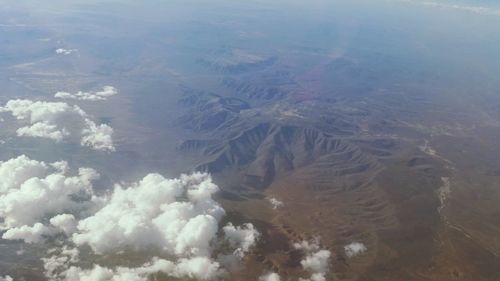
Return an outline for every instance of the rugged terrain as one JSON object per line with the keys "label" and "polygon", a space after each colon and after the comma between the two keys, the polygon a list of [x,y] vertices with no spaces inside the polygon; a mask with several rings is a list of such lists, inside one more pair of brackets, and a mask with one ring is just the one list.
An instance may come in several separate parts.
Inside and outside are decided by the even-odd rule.
{"label": "rugged terrain", "polygon": [[[468,195],[463,194],[469,187],[456,162],[450,155],[459,154],[451,148],[470,137],[471,123],[485,124],[483,119],[471,116],[469,111],[452,112],[454,122],[441,118],[445,113],[435,111],[440,101],[413,88],[415,95],[403,94],[394,89],[379,90],[359,85],[342,89],[342,82],[355,76],[364,81],[376,78],[369,66],[361,66],[347,58],[339,58],[314,69],[314,87],[304,86],[311,83],[310,71],[296,75],[281,69],[279,59],[272,65],[261,65],[259,69],[247,69],[243,66],[219,79],[220,85],[209,91],[182,87],[179,103],[186,111],[175,125],[198,133],[198,138],[182,140],[177,147],[178,151],[195,159],[193,169],[207,171],[217,176],[224,190],[221,197],[230,209],[260,223],[265,230],[265,238],[256,253],[246,261],[249,265],[240,278],[249,278],[257,267],[276,271],[285,276],[296,276],[298,264],[290,245],[294,241],[320,236],[323,244],[335,253],[330,279],[335,280],[495,280],[500,278],[500,264],[498,243],[485,237],[498,236],[498,223],[478,214],[473,220],[469,202]],[[368,248],[367,252],[352,258],[346,256],[342,247],[353,241],[362,241]],[[274,211],[268,202],[268,198],[277,198],[285,204]],[[486,177],[495,177],[495,171],[488,171]]]}

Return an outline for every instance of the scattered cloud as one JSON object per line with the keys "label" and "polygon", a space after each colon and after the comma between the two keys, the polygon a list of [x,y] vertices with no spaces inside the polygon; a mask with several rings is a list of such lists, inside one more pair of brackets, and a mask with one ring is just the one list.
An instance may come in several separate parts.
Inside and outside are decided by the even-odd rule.
{"label": "scattered cloud", "polygon": [[357,242],[353,242],[343,247],[347,256],[348,257],[350,258],[362,253],[366,251],[367,249],[367,248],[363,243]]}
{"label": "scattered cloud", "polygon": [[64,55],[69,55],[78,51],[77,49],[69,49],[59,48],[55,50],[56,55],[57,54]]}
{"label": "scattered cloud", "polygon": [[105,124],[96,124],[89,115],[76,105],[72,106],[66,103],[60,102],[48,102],[16,99],[8,101],[4,107],[0,108],[0,112],[9,112],[18,120],[28,123],[28,125],[22,127],[17,130],[17,135],[21,136],[47,138],[59,142],[66,139],[74,138],[79,139],[82,146],[86,146],[96,150],[111,151],[115,150],[112,139],[113,129],[109,126]]}
{"label": "scattered cloud", "polygon": [[225,238],[229,241],[230,245],[237,248],[234,253],[238,256],[243,257],[250,249],[256,242],[259,238],[260,234],[254,227],[251,223],[247,223],[242,226],[244,227],[237,226],[236,228],[232,223],[228,223],[223,229],[225,236]]}
{"label": "scattered cloud", "polygon": [[267,198],[267,199],[272,206],[273,209],[277,209],[283,206],[284,204],[283,202],[273,197],[269,197],[271,198]]}
{"label": "scattered cloud", "polygon": [[303,268],[312,273],[311,277],[307,279],[299,278],[299,281],[322,281],[326,280],[325,276],[329,269],[329,265],[331,253],[330,250],[320,249],[319,243],[319,239],[315,239],[311,241],[303,241],[299,243],[295,243],[294,246],[297,249],[304,251],[306,255],[304,259],[301,260],[301,264]]}
{"label": "scattered cloud", "polygon": [[64,91],[57,92],[54,96],[55,98],[68,99],[80,100],[87,101],[100,101],[107,100],[108,97],[112,96],[117,94],[117,90],[115,87],[111,86],[104,86],[101,91],[91,92],[85,92],[79,91],[75,93],[63,92]]}
{"label": "scattered cloud", "polygon": [[0,277],[0,281],[13,281],[13,278],[7,275],[7,276],[2,277],[1,275]]}

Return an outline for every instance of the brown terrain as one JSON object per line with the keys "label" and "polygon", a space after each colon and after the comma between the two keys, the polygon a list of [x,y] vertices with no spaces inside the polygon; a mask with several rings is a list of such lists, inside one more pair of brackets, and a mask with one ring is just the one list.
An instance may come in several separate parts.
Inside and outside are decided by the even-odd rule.
{"label": "brown terrain", "polygon": [[[183,87],[180,103],[187,111],[178,120],[178,126],[195,132],[204,137],[184,140],[178,144],[178,152],[196,159],[195,169],[213,173],[223,189],[221,197],[226,208],[255,222],[263,232],[264,238],[255,253],[246,259],[247,267],[232,280],[249,280],[257,278],[254,273],[272,269],[285,278],[301,275],[299,260],[300,256],[290,245],[295,241],[320,237],[322,245],[333,252],[332,270],[327,277],[332,280],[500,280],[500,269],[500,228],[497,204],[500,194],[497,190],[499,172],[490,167],[498,167],[498,160],[487,152],[497,150],[493,132],[499,130],[467,111],[438,112],[439,101],[429,96],[399,96],[389,91],[379,91],[370,96],[349,97],[337,93],[331,97],[325,90],[330,82],[315,80],[316,93],[299,86],[310,82],[308,77],[296,77],[283,71],[260,70],[280,74],[278,84],[251,78],[222,78],[218,94]],[[315,70],[315,75],[341,71],[357,72],[357,66],[341,59]],[[369,250],[349,259],[342,248],[353,241],[363,242]],[[274,210],[266,199],[273,197],[283,201],[283,206]],[[276,64],[262,68],[280,68]],[[225,73],[222,65],[217,70]],[[469,123],[481,124],[479,128]],[[464,105],[454,104],[455,109]],[[480,137],[481,147],[476,143]]]}

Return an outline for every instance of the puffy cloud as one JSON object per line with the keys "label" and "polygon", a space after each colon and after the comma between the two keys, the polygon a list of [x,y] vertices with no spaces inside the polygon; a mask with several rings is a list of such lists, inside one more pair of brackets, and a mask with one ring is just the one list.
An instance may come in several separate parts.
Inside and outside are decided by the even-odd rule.
{"label": "puffy cloud", "polygon": [[100,101],[107,100],[108,97],[112,96],[117,94],[117,90],[115,87],[111,86],[104,86],[101,91],[91,92],[86,92],[78,91],[77,93],[61,92],[63,91],[58,92],[53,96],[57,98],[68,99],[69,99],[89,101]]}
{"label": "puffy cloud", "polygon": [[6,192],[0,194],[0,217],[3,218],[3,228],[9,228],[18,227],[35,224],[50,214],[56,214],[67,211],[77,211],[85,208],[88,204],[88,200],[93,194],[91,182],[98,178],[98,174],[94,170],[87,168],[79,168],[77,176],[67,176],[59,172],[49,174],[44,177],[32,177],[19,184],[18,188],[11,188]]}
{"label": "puffy cloud", "polygon": [[233,247],[237,247],[235,254],[241,257],[243,257],[245,253],[249,251],[250,247],[254,246],[260,235],[260,234],[254,227],[251,223],[247,223],[242,226],[244,227],[237,226],[236,228],[232,223],[228,223],[223,229],[225,237]]}
{"label": "puffy cloud", "polygon": [[35,223],[32,227],[25,225],[8,229],[3,235],[2,238],[8,240],[22,240],[26,243],[37,243],[41,242],[45,239],[44,236],[48,236],[53,234],[54,230],[50,228],[45,226],[41,223]]}
{"label": "puffy cloud", "polygon": [[13,281],[13,278],[8,275],[3,277],[1,275],[0,277],[0,281]]}
{"label": "puffy cloud", "polygon": [[64,138],[68,137],[70,134],[66,129],[59,130],[56,125],[50,125],[46,123],[39,122],[34,124],[31,126],[22,127],[17,130],[18,136],[23,136],[36,137],[47,138],[55,140],[59,142]]}
{"label": "puffy cloud", "polygon": [[271,204],[273,209],[277,209],[283,206],[284,204],[283,202],[273,197],[269,198],[268,199],[269,203]]}
{"label": "puffy cloud", "polygon": [[109,126],[105,124],[96,124],[89,115],[76,105],[72,106],[62,102],[48,102],[16,99],[8,101],[0,111],[9,112],[16,118],[29,124],[18,129],[16,134],[19,136],[38,137],[51,139],[57,142],[70,138],[80,139],[80,144],[97,150],[110,151],[115,150],[112,140],[113,129]]}
{"label": "puffy cloud", "polygon": [[280,276],[276,273],[272,272],[263,275],[259,277],[259,281],[280,281]]}
{"label": "puffy cloud", "polygon": [[[218,230],[218,222],[225,213],[221,206],[212,199],[211,195],[219,189],[211,182],[211,178],[205,174],[184,175],[179,179],[166,179],[158,174],[149,174],[138,183],[133,184],[127,188],[117,185],[112,195],[103,208],[93,215],[79,222],[78,227],[78,232],[73,235],[73,241],[78,245],[88,244],[95,252],[102,253],[114,250],[125,245],[139,247],[151,245],[159,246],[168,252],[177,255],[207,255],[210,251],[210,243],[215,237]],[[182,197],[189,200],[182,202]]]}
{"label": "puffy cloud", "polygon": [[67,55],[71,54],[77,51],[77,49],[69,49],[59,48],[55,50],[55,52],[56,54]]}
{"label": "puffy cloud", "polygon": [[367,247],[362,243],[357,242],[353,242],[343,247],[347,256],[348,257],[350,258],[362,253],[366,251],[367,249]]}
{"label": "puffy cloud", "polygon": [[[77,230],[71,237],[76,246],[87,244],[98,254],[116,252],[128,247],[139,249],[151,246],[159,247],[174,260],[154,259],[149,263],[137,268],[118,267],[114,268],[107,268],[96,265],[92,270],[84,270],[77,267],[68,267],[64,280],[147,280],[148,275],[159,272],[175,277],[186,277],[202,280],[212,280],[224,272],[220,263],[212,259],[212,251],[218,240],[219,222],[225,214],[224,210],[211,196],[220,189],[212,182],[210,175],[200,173],[196,173],[189,175],[183,175],[177,179],[167,179],[158,174],[149,174],[140,181],[124,187],[116,185],[113,192],[105,202],[103,207],[93,215],[80,221],[77,226]],[[238,247],[234,252],[242,255],[249,251],[259,237],[259,233],[252,224],[246,224],[241,227],[228,224],[223,228],[224,236],[232,247]]]}
{"label": "puffy cloud", "polygon": [[98,175],[94,170],[87,168],[80,168],[76,176],[66,176],[65,174],[68,170],[67,163],[62,161],[49,163],[33,160],[24,155],[0,163],[0,202],[0,217],[2,221],[1,228],[7,231],[2,234],[2,239],[15,240],[23,240],[27,243],[38,243],[44,241],[46,236],[50,236],[59,232],[69,233],[71,229],[71,218],[75,217],[69,214],[59,215],[50,220],[51,225],[45,225],[41,222],[47,216],[67,210],[77,212],[87,207],[93,195],[91,181],[97,179]]}
{"label": "puffy cloud", "polygon": [[69,248],[68,246],[64,246],[61,248],[54,248],[49,250],[49,254],[53,254],[49,257],[43,258],[42,259],[44,265],[45,275],[49,280],[58,280],[64,274],[63,272],[67,271],[69,267],[79,261],[79,250],[76,248]]}
{"label": "puffy cloud", "polygon": [[113,136],[113,130],[109,125],[103,124],[98,125],[90,119],[86,119],[85,122],[86,126],[82,130],[81,145],[90,147],[96,150],[107,151],[114,151],[115,149],[113,145],[112,134]]}
{"label": "puffy cloud", "polygon": [[203,280],[208,280],[213,279],[220,274],[219,265],[217,262],[212,262],[209,258],[205,257],[196,257],[189,259],[181,259],[174,270],[169,274],[176,277],[181,277],[186,276],[192,278]]}
{"label": "puffy cloud", "polygon": [[8,191],[13,188],[19,187],[23,183],[30,178],[36,177],[40,177],[45,176],[50,169],[50,165],[45,164],[47,163],[29,159],[25,154],[20,156],[9,160],[4,162],[0,162],[0,195]]}
{"label": "puffy cloud", "polygon": [[301,261],[301,265],[302,265],[304,269],[308,270],[314,273],[324,273],[328,271],[329,259],[331,254],[330,251],[326,250],[319,250],[319,251],[309,254]]}
{"label": "puffy cloud", "polygon": [[[232,249],[221,249],[217,254],[239,261],[235,253],[240,257],[251,249],[260,235],[251,223],[236,227],[229,223],[219,232],[219,222],[225,214],[224,210],[212,197],[219,189],[207,174],[197,173],[169,180],[158,174],[149,174],[137,183],[115,185],[112,193],[102,196],[96,196],[93,191],[92,181],[98,178],[97,172],[88,168],[79,168],[77,174],[69,176],[68,164],[64,161],[48,163],[32,160],[25,156],[21,156],[0,163],[0,175],[6,175],[6,180],[0,184],[0,214],[5,239],[23,240],[27,243],[40,243],[53,236],[63,245],[72,245],[51,249],[43,260],[46,278],[53,281],[90,280],[147,280],[151,274],[161,272],[169,276],[205,280],[211,280],[221,275],[225,270],[221,264],[213,258],[213,248],[219,246],[225,238]],[[152,247],[161,249],[160,254],[172,260],[156,258],[141,266],[132,268],[119,266],[110,268],[96,264],[89,268],[81,268],[78,247],[88,245],[96,255],[117,253],[122,251],[147,250]],[[234,254],[226,254],[227,250]]]}
{"label": "puffy cloud", "polygon": [[73,214],[60,214],[50,219],[50,224],[59,229],[67,235],[70,235],[76,231],[76,228],[77,222]]}
{"label": "puffy cloud", "polygon": [[326,280],[325,276],[329,269],[329,260],[332,253],[328,250],[320,249],[319,244],[319,239],[315,239],[312,241],[303,241],[299,243],[295,243],[294,246],[297,249],[303,250],[306,254],[305,258],[301,260],[301,264],[304,269],[310,271],[312,274],[310,278],[306,279],[300,278],[299,281],[322,281]]}

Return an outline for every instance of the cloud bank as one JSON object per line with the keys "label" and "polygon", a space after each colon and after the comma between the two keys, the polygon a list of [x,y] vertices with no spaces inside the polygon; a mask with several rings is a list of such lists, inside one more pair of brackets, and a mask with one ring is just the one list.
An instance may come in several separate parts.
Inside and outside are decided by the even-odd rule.
{"label": "cloud bank", "polygon": [[[83,167],[73,172],[64,161],[49,163],[33,160],[24,155],[0,163],[0,176],[6,175],[6,180],[0,183],[0,216],[2,223],[3,239],[22,240],[27,243],[40,243],[57,240],[60,248],[51,249],[43,259],[46,277],[50,280],[87,280],[91,281],[106,280],[148,280],[150,275],[159,273],[174,277],[185,277],[202,280],[212,280],[220,277],[227,271],[214,257],[214,249],[225,243],[229,246],[226,256],[237,261],[244,257],[258,241],[260,234],[250,222],[237,227],[230,223],[219,229],[219,224],[226,211],[212,197],[219,189],[207,174],[199,173],[168,179],[158,174],[148,174],[138,182],[116,185],[110,194],[96,195],[92,184],[100,175],[92,169]],[[128,251],[146,253],[151,249],[159,249],[160,256],[146,257],[149,261],[137,267],[118,266],[111,268],[97,264],[83,268],[80,264],[80,249],[84,246],[89,246],[93,255],[115,254]],[[219,248],[217,254],[224,254]]]}
{"label": "cloud bank", "polygon": [[4,107],[0,108],[0,112],[9,112],[17,119],[28,124],[16,130],[18,136],[37,137],[51,139],[57,142],[72,138],[79,139],[81,145],[97,150],[106,151],[115,151],[112,139],[113,129],[109,126],[105,124],[96,124],[89,115],[76,105],[72,106],[66,103],[60,102],[48,102],[16,99],[8,101]]}
{"label": "cloud bank", "polygon": [[57,92],[54,96],[55,98],[68,99],[87,101],[102,101],[106,100],[110,97],[117,94],[117,92],[118,92],[116,88],[112,86],[104,86],[101,91],[91,92],[85,92],[79,91],[75,93],[63,92],[64,91]]}

